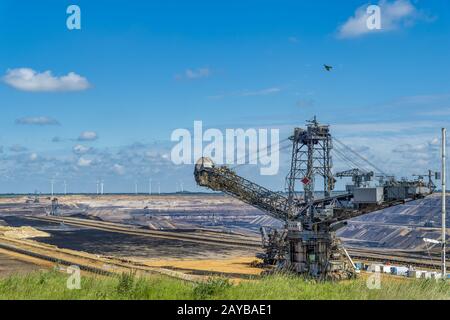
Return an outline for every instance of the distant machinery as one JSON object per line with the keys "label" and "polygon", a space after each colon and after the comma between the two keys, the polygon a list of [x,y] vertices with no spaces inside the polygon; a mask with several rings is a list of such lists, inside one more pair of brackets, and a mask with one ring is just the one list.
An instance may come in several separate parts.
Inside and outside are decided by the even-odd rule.
{"label": "distant machinery", "polygon": [[433,180],[440,180],[441,178],[441,173],[439,172],[433,172],[432,170],[428,170],[428,173],[424,175],[420,175],[414,174],[413,177],[417,177],[417,181],[423,183],[424,183],[426,177],[428,178],[427,182],[427,186],[430,190],[434,191],[436,190],[436,186]]}
{"label": "distant machinery", "polygon": [[[208,158],[200,158],[195,167],[194,175],[198,185],[226,193],[262,210],[271,216],[284,222],[285,227],[281,230],[261,228],[263,246],[267,253],[262,257],[266,263],[319,279],[348,279],[355,275],[354,265],[336,235],[336,231],[347,225],[345,220],[378,210],[404,203],[430,194],[435,189],[425,186],[420,180],[412,181],[405,180],[399,181],[392,177],[385,179],[377,186],[369,186],[375,173],[359,168],[356,158],[362,160],[381,173],[383,177],[388,176],[372,163],[338,140],[332,137],[328,126],[322,125],[315,118],[307,123],[306,129],[295,128],[293,136],[289,139],[292,144],[291,166],[287,179],[287,195],[271,191],[238,175],[231,169],[225,166],[218,167]],[[333,150],[337,156],[356,168],[332,175],[332,155]],[[343,194],[332,194],[336,182],[335,177],[351,177],[353,184]],[[315,188],[316,177],[323,181],[323,195],[319,197]],[[298,192],[298,184],[303,186],[303,195]],[[351,152],[352,156],[346,155],[345,151]]]}
{"label": "distant machinery", "polygon": [[33,202],[35,203],[39,203],[40,202],[39,197],[37,193],[35,193]]}
{"label": "distant machinery", "polygon": [[51,205],[49,215],[52,216],[59,216],[59,203],[57,198],[53,198],[51,201]]}
{"label": "distant machinery", "polygon": [[26,201],[26,203],[38,203],[40,202],[38,193],[39,192],[35,191],[34,195],[29,195]]}
{"label": "distant machinery", "polygon": [[348,170],[340,172],[335,174],[335,177],[341,178],[350,177],[352,178],[353,185],[348,185],[347,184],[346,189],[348,192],[352,192],[354,188],[356,188],[367,187],[369,183],[373,180],[374,175],[374,171],[366,172],[368,171],[363,171],[360,169],[350,169],[352,170]]}

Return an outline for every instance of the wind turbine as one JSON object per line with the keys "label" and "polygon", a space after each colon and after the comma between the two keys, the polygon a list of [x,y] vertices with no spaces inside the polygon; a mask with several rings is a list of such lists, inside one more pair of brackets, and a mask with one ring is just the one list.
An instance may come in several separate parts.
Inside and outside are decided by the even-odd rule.
{"label": "wind turbine", "polygon": [[149,195],[153,194],[152,193],[152,180],[150,177],[149,182]]}
{"label": "wind turbine", "polygon": [[100,184],[101,188],[101,195],[105,194],[104,193],[104,182],[105,181],[101,180],[101,186]]}
{"label": "wind turbine", "polygon": [[135,181],[135,193],[137,196],[138,192],[138,183],[139,182]]}
{"label": "wind turbine", "polygon": [[54,192],[54,182],[55,182],[53,178],[52,178],[50,182],[51,182],[51,195],[53,198]]}
{"label": "wind turbine", "polygon": [[183,185],[183,181],[181,179],[180,181],[180,185],[181,193],[185,192],[184,191]]}
{"label": "wind turbine", "polygon": [[65,179],[64,182],[64,195],[67,195],[67,184]]}

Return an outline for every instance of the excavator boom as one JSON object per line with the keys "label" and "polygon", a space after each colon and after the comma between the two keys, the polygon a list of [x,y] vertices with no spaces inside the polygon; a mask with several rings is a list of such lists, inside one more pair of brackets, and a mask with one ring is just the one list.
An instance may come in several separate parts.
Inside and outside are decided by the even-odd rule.
{"label": "excavator boom", "polygon": [[212,161],[208,158],[202,158],[197,162],[194,174],[197,184],[208,188],[215,191],[223,192],[232,196],[263,211],[274,218],[285,221],[289,218],[287,207],[288,201],[287,197],[263,187],[244,178],[239,176],[234,172],[226,167],[216,167]]}
{"label": "excavator boom", "polygon": [[[306,274],[316,278],[329,279],[347,279],[354,276],[354,268],[351,260],[336,235],[336,231],[346,225],[345,220],[426,196],[434,191],[430,173],[429,187],[426,187],[421,178],[417,181],[396,181],[394,178],[375,187],[369,187],[375,173],[358,169],[347,170],[333,176],[331,153],[333,149],[332,137],[328,126],[320,125],[315,118],[308,122],[306,129],[296,128],[291,139],[293,146],[291,168],[288,178],[288,196],[272,191],[244,178],[225,166],[217,166],[208,158],[201,158],[196,164],[194,174],[197,184],[215,191],[223,192],[232,196],[263,211],[272,217],[285,222],[285,228],[281,232],[275,231],[269,234],[266,229],[262,230],[264,247],[266,248],[266,261],[270,264],[277,264],[301,274]],[[346,187],[346,191],[338,195],[332,193],[335,181],[334,177],[351,177],[353,184]],[[315,176],[320,176],[324,181],[323,197],[318,197],[314,186]],[[303,197],[296,196],[296,185],[300,181],[303,185]]]}

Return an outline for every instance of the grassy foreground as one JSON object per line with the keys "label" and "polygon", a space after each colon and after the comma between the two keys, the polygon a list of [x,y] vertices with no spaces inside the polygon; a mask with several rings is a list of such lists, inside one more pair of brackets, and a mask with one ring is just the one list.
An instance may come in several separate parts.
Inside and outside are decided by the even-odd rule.
{"label": "grassy foreground", "polygon": [[69,290],[66,285],[67,275],[54,271],[32,273],[27,275],[15,275],[0,280],[0,299],[85,299],[89,300],[100,299],[165,299],[169,300],[180,299],[194,300],[199,299],[240,299],[244,300],[259,299],[275,300],[334,299],[450,299],[450,284],[446,282],[438,282],[430,280],[401,280],[382,277],[381,282],[381,289],[368,289],[364,278],[338,283],[319,283],[289,276],[270,276],[258,281],[251,281],[243,282],[237,285],[231,285],[227,280],[215,279],[203,284],[194,284],[162,276],[154,276],[143,278],[138,278],[131,275],[124,275],[114,278],[89,276],[83,275],[81,281],[81,289]]}

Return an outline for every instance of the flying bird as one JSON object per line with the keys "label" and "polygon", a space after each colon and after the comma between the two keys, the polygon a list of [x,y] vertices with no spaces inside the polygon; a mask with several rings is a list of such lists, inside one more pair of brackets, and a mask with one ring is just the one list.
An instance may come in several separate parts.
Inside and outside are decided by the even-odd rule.
{"label": "flying bird", "polygon": [[330,72],[333,68],[333,66],[328,65],[324,64],[324,66],[325,70]]}

